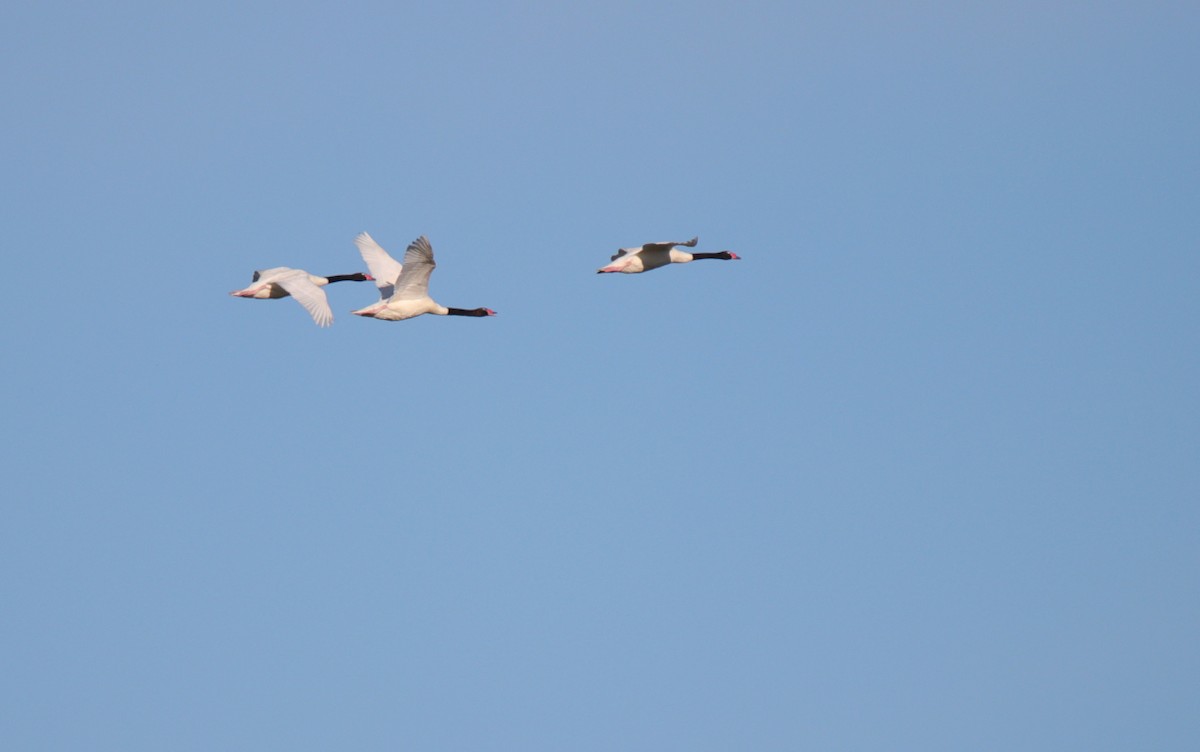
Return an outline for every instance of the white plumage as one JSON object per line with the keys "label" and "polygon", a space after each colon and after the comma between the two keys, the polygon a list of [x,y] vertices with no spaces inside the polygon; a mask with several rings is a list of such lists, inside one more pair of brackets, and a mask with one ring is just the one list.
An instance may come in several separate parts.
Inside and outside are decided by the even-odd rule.
{"label": "white plumage", "polygon": [[379,290],[381,299],[385,300],[393,294],[395,284],[404,266],[392,257],[366,232],[361,232],[354,240],[363,260],[374,279]]}

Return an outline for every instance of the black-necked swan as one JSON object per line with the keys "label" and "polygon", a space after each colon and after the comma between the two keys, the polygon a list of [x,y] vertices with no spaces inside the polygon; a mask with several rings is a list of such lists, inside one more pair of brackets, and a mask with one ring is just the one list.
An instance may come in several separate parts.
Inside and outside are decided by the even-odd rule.
{"label": "black-necked swan", "polygon": [[274,299],[291,296],[308,311],[318,326],[327,327],[333,322],[333,315],[325,293],[322,287],[333,282],[374,280],[370,275],[360,273],[322,277],[310,274],[303,270],[281,267],[254,271],[251,286],[229,293],[233,296],[258,299]]}
{"label": "black-necked swan", "polygon": [[695,260],[710,259],[737,260],[741,257],[730,251],[692,253],[676,249],[678,246],[695,247],[698,242],[698,236],[686,242],[672,241],[645,244],[637,247],[621,248],[610,259],[613,263],[599,269],[596,273],[624,273],[629,274],[646,272],[673,263],[687,263]]}
{"label": "black-necked swan", "polygon": [[465,309],[445,307],[434,301],[427,293],[430,275],[436,266],[431,245],[425,236],[421,236],[407,247],[400,273],[394,284],[394,289],[390,297],[370,306],[352,312],[357,315],[390,321],[403,320],[426,314],[482,317],[496,315],[493,310],[486,308]]}

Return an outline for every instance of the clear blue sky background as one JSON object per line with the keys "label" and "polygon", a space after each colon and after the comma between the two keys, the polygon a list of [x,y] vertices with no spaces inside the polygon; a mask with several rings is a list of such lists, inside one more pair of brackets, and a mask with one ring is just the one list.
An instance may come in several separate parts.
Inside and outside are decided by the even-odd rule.
{"label": "clear blue sky background", "polygon": [[[879,750],[1191,750],[1200,736],[1200,302],[1200,47],[1195,3],[605,2],[597,3],[7,3],[0,12],[3,295],[3,523],[0,527],[0,736],[12,750]],[[254,269],[285,264],[328,275],[363,269],[351,238],[365,229],[394,254],[425,233],[439,256],[432,291],[446,305],[494,307],[499,317],[378,323],[347,314],[376,298],[370,283],[330,287],[337,323],[323,331],[293,302],[230,299]],[[593,273],[618,246],[695,236],[704,250],[735,249],[743,262],[704,262],[631,277]]]}

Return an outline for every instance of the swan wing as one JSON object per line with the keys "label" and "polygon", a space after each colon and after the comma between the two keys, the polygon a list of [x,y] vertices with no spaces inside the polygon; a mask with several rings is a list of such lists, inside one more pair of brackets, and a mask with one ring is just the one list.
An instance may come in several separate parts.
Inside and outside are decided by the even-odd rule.
{"label": "swan wing", "polygon": [[695,247],[698,243],[698,236],[688,241],[667,241],[648,243],[642,246],[641,250],[649,252],[660,251],[668,251],[678,246],[689,247]]}
{"label": "swan wing", "polygon": [[256,282],[263,281],[264,283],[274,281],[275,278],[295,270],[287,267],[277,267],[266,269],[253,271],[252,282]]}
{"label": "swan wing", "polygon": [[368,233],[364,232],[355,237],[354,241],[380,292],[381,299],[387,299],[393,294],[396,282],[401,273],[403,266],[374,241]]}
{"label": "swan wing", "polygon": [[609,259],[614,261],[625,256],[630,256],[645,252],[655,252],[668,251],[676,246],[693,247],[698,244],[698,236],[688,241],[667,241],[648,243],[638,247],[622,248],[618,249],[617,253]]}
{"label": "swan wing", "polygon": [[395,283],[395,288],[391,300],[412,300],[428,297],[428,287],[430,276],[436,266],[431,245],[425,236],[421,236],[408,246],[404,258],[402,271]]}
{"label": "swan wing", "polygon": [[323,327],[328,327],[333,321],[333,315],[324,290],[312,282],[307,273],[301,270],[292,270],[271,281],[285,290],[308,311],[317,325]]}

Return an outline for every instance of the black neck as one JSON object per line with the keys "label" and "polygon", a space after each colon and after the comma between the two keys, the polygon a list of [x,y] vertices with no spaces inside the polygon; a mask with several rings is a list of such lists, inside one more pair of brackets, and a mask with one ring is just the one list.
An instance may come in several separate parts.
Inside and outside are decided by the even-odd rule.
{"label": "black neck", "polygon": [[464,309],[449,307],[447,309],[447,315],[481,317],[489,315],[487,308]]}
{"label": "black neck", "polygon": [[732,255],[727,251],[722,251],[720,252],[704,252],[691,254],[694,260],[707,259],[715,259],[732,260]]}
{"label": "black neck", "polygon": [[342,275],[335,275],[326,277],[329,283],[344,281],[364,281],[366,278],[364,274],[360,273],[354,273],[356,274]]}

